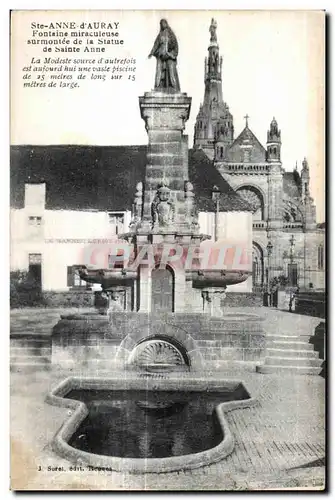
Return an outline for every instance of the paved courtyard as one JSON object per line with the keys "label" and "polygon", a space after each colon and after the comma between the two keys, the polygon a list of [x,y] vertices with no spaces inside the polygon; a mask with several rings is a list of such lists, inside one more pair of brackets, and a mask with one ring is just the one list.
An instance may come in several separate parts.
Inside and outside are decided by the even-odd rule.
{"label": "paved courtyard", "polygon": [[[255,407],[232,411],[226,416],[235,440],[235,449],[231,455],[219,463],[193,470],[159,474],[132,475],[116,472],[74,472],[69,470],[70,463],[54,454],[49,443],[68,415],[68,410],[48,405],[44,402],[47,392],[69,374],[58,371],[27,374],[11,373],[12,488],[20,489],[128,489],[223,490],[296,488],[323,489],[324,482],[325,432],[325,380],[319,376],[285,375],[264,375],[256,373],[252,367],[242,367],[232,369],[199,373],[196,378],[239,379],[245,383],[252,396],[259,400]],[[321,319],[261,308],[256,313],[267,315],[266,324],[267,334],[275,333],[308,335]],[[39,326],[47,334],[59,317],[59,311],[48,311],[48,324],[43,318]],[[14,311],[12,329],[35,315],[19,313]],[[64,467],[64,471],[48,471],[48,467]],[[126,376],[119,372],[117,376]]]}
{"label": "paved courtyard", "polygon": [[[295,314],[273,308],[259,307],[245,307],[241,308],[235,307],[226,309],[227,312],[248,312],[260,315],[266,319],[264,325],[267,333],[270,334],[310,336],[316,326],[322,321],[320,318]],[[58,322],[61,314],[79,313],[84,312],[95,311],[95,309],[57,308],[27,308],[23,309],[13,309],[11,312],[11,333],[18,333],[20,332],[25,333],[29,332],[41,334],[50,335],[53,326]]]}

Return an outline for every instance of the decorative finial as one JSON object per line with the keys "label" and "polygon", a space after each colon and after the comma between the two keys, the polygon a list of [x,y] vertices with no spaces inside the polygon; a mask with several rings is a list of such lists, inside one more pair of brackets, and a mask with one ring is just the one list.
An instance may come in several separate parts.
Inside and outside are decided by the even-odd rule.
{"label": "decorative finial", "polygon": [[308,164],[307,159],[305,156],[304,159],[302,163],[303,170],[307,170],[308,168]]}
{"label": "decorative finial", "polygon": [[217,27],[217,23],[214,18],[212,18],[211,23],[209,30],[209,31],[211,35],[210,42],[213,43],[217,43],[217,36],[216,31]]}
{"label": "decorative finial", "polygon": [[245,121],[246,119],[245,127],[248,128],[248,120],[250,117],[247,113],[244,117]]}

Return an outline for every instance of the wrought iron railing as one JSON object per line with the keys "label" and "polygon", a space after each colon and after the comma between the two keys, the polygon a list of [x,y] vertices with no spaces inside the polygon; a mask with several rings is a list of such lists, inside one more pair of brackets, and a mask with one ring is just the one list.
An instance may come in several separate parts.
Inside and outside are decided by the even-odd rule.
{"label": "wrought iron railing", "polygon": [[254,221],[253,224],[253,229],[264,229],[266,226],[266,222],[264,221]]}
{"label": "wrought iron railing", "polygon": [[283,226],[285,230],[286,229],[298,229],[303,228],[303,223],[301,222],[284,222]]}

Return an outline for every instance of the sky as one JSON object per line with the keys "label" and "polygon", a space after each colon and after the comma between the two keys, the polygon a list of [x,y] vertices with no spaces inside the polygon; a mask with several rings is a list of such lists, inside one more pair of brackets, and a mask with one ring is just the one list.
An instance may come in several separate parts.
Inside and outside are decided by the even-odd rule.
{"label": "sky", "polygon": [[138,97],[153,88],[156,60],[147,58],[159,29],[159,19],[166,18],[177,36],[179,44],[178,68],[181,90],[193,98],[191,112],[186,128],[191,148],[193,141],[193,129],[197,113],[204,94],[204,61],[209,43],[209,27],[212,17],[216,18],[218,42],[223,60],[223,97],[233,114],[236,137],[244,127],[244,114],[249,114],[249,127],[265,147],[266,135],[272,118],[276,117],[282,136],[282,163],[287,171],[293,170],[297,161],[299,171],[304,157],[308,159],[311,175],[311,192],[317,206],[317,219],[320,223],[324,218],[324,20],[323,13],[313,11],[90,11],[62,11],[61,20],[119,22],[120,33],[125,45],[108,47],[103,57],[131,57],[136,59],[136,80],[111,81],[102,82],[89,80],[76,89],[28,89],[22,87],[22,67],[29,64],[32,56],[45,56],[38,47],[28,47],[25,41],[31,33],[30,22],[60,21],[60,12],[26,11],[13,20],[11,80],[11,144],[85,144],[110,145],[147,144],[147,136],[139,110]]}

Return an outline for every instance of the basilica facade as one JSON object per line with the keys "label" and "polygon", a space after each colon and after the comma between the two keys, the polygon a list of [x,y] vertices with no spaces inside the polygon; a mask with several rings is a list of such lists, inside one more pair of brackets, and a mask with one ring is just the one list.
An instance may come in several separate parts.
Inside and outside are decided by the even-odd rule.
{"label": "basilica facade", "polygon": [[194,148],[203,150],[226,182],[253,207],[252,237],[253,257],[253,291],[261,290],[274,277],[284,277],[289,284],[303,288],[323,289],[325,285],[324,268],[325,264],[324,247],[324,225],[316,223],[316,210],[313,199],[310,194],[310,173],[308,160],[304,157],[299,170],[297,164],[293,171],[285,171],[281,161],[281,131],[275,118],[269,120],[269,128],[264,141],[258,139],[249,126],[249,116],[245,116],[245,127],[239,134],[235,134],[233,116],[222,94],[222,61],[216,36],[216,24],[212,19],[210,44],[208,48],[208,55],[205,59],[205,89],[203,102],[200,106],[194,129]]}

